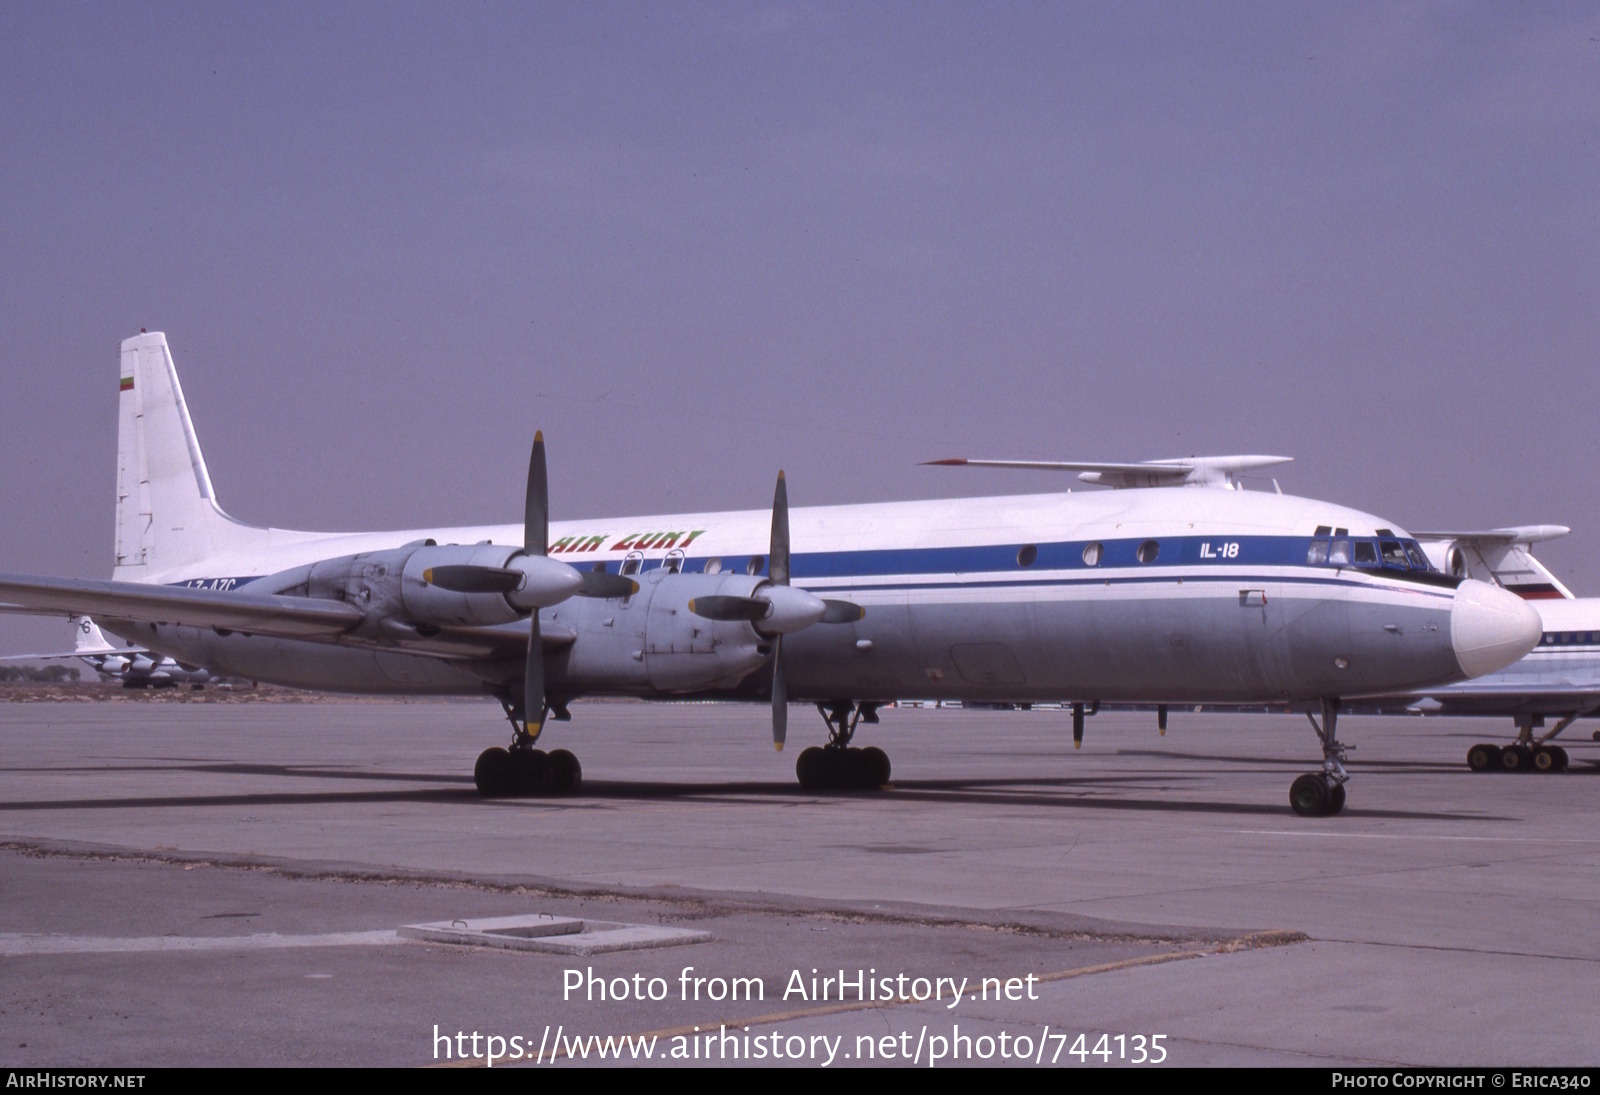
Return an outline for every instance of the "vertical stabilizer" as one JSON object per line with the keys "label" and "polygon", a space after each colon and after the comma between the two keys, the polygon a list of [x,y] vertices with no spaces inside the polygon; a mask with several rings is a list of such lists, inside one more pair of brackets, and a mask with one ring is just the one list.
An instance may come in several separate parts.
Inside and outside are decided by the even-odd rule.
{"label": "vertical stabilizer", "polygon": [[75,638],[74,654],[82,656],[117,652],[117,648],[108,642],[98,627],[91,618],[83,616],[73,616],[71,620]]}
{"label": "vertical stabilizer", "polygon": [[153,331],[122,341],[120,362],[119,423],[114,578],[134,581],[163,580],[176,568],[190,566],[220,552],[238,547],[256,531],[231,520],[218,505],[164,334]]}

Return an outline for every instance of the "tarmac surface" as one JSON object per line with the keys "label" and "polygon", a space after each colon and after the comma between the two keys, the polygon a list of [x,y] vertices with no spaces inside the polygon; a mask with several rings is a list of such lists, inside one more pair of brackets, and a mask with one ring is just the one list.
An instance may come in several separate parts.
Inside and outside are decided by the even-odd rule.
{"label": "tarmac surface", "polygon": [[[806,793],[792,778],[797,749],[823,740],[821,718],[794,707],[787,753],[773,753],[762,707],[583,703],[540,744],[573,749],[585,766],[582,790],[562,798],[481,800],[471,784],[476,753],[508,736],[496,705],[483,703],[0,703],[0,1063],[8,1066],[341,1065],[478,1065],[489,1051],[541,1064],[613,1063],[593,1036],[644,1035],[620,1048],[624,1064],[1135,1065],[1570,1066],[1596,1063],[1600,942],[1600,749],[1580,726],[1567,774],[1470,774],[1463,761],[1470,744],[1509,737],[1509,720],[1345,717],[1339,736],[1354,748],[1348,807],[1339,818],[1299,819],[1287,807],[1288,784],[1320,755],[1302,716],[1174,712],[1165,738],[1150,713],[1099,713],[1075,753],[1067,713],[897,709],[857,735],[892,756],[893,782],[880,792]],[[710,932],[710,941],[590,955],[424,943],[398,933],[403,925],[531,914]]]}

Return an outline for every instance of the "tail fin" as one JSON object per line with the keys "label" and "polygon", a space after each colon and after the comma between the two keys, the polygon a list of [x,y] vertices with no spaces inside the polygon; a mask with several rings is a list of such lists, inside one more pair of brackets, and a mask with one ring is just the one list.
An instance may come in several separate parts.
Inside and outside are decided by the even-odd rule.
{"label": "tail fin", "polygon": [[218,505],[164,334],[152,331],[126,340],[121,343],[118,458],[114,578],[134,581],[161,580],[173,571],[224,551],[242,547],[263,532],[233,521]]}
{"label": "tail fin", "polygon": [[91,618],[83,616],[75,616],[70,619],[74,630],[75,644],[74,654],[78,656],[115,653],[118,648],[109,643]]}

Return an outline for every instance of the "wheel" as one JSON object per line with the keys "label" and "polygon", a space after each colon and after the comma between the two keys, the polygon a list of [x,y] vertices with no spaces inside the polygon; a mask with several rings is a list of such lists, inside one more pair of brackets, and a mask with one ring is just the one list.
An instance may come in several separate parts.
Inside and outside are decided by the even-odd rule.
{"label": "wheel", "polygon": [[1531,758],[1533,770],[1540,772],[1549,772],[1557,770],[1557,760],[1553,749],[1541,746],[1534,749]]}
{"label": "wheel", "polygon": [[480,754],[474,768],[474,782],[480,794],[486,797],[502,796],[511,793],[513,788],[513,776],[510,755],[505,748],[493,747]]}
{"label": "wheel", "polygon": [[1501,750],[1500,762],[1502,770],[1509,771],[1525,771],[1529,768],[1531,757],[1528,750],[1521,746],[1510,746]]}
{"label": "wheel", "polygon": [[872,746],[862,750],[863,757],[867,760],[871,776],[870,786],[880,787],[888,783],[890,779],[891,767],[890,759],[882,749]]}
{"label": "wheel", "polygon": [[1333,784],[1330,793],[1330,799],[1327,813],[1331,816],[1340,814],[1345,806],[1346,798],[1345,784]]}
{"label": "wheel", "polygon": [[548,792],[550,769],[548,758],[542,749],[520,749],[510,753],[510,767],[512,774],[512,791],[520,795],[536,795]]}
{"label": "wheel", "polygon": [[1301,775],[1291,784],[1290,797],[1291,807],[1297,815],[1309,817],[1323,816],[1328,813],[1331,800],[1331,794],[1327,780],[1321,773]]}
{"label": "wheel", "polygon": [[1555,756],[1556,765],[1555,771],[1566,771],[1569,764],[1569,757],[1565,749],[1560,746],[1553,746],[1549,749]]}
{"label": "wheel", "polygon": [[558,749],[550,752],[548,758],[548,769],[550,788],[554,794],[567,794],[575,792],[581,786],[582,776],[581,766],[576,756],[570,750]]}
{"label": "wheel", "polygon": [[1501,749],[1497,746],[1490,744],[1476,744],[1469,750],[1467,762],[1471,770],[1477,772],[1486,772],[1498,770],[1501,766]]}
{"label": "wheel", "polygon": [[822,748],[811,746],[802,751],[796,762],[796,774],[801,787],[809,790],[820,789],[825,785],[827,776],[827,759]]}

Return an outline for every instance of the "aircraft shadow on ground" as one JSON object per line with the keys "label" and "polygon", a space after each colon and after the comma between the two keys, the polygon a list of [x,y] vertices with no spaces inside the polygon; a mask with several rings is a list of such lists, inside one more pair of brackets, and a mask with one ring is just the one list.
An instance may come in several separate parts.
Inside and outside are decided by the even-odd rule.
{"label": "aircraft shadow on ground", "polygon": [[[1139,796],[1129,797],[1121,783],[1182,783],[1192,778],[1176,774],[1123,777],[932,780],[897,781],[886,791],[808,791],[788,782],[724,781],[588,781],[577,795],[482,798],[460,777],[404,777],[452,786],[385,790],[263,791],[228,794],[158,795],[16,801],[0,803],[0,813],[140,809],[161,810],[215,807],[248,808],[324,805],[405,804],[462,806],[502,809],[524,808],[590,810],[630,802],[652,802],[761,799],[796,806],[825,802],[859,803],[1003,806],[1066,810],[1108,810],[1130,813],[1230,815],[1283,818],[1289,814],[1287,804]],[[1478,811],[1472,813],[1364,809],[1353,805],[1344,812],[1347,817],[1461,821],[1506,821],[1510,818]],[[277,773],[297,779],[313,772],[285,768]]]}

